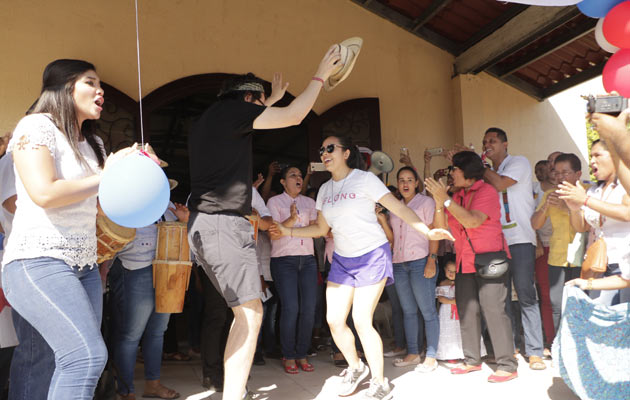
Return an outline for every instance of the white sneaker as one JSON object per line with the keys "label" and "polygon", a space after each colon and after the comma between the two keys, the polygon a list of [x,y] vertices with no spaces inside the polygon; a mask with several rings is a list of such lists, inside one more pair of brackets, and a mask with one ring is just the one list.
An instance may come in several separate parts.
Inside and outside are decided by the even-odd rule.
{"label": "white sneaker", "polygon": [[365,391],[362,398],[366,400],[387,400],[393,398],[393,390],[389,383],[387,378],[384,378],[383,384],[377,383],[374,378],[370,382],[369,390]]}
{"label": "white sneaker", "polygon": [[357,390],[357,388],[362,381],[368,376],[369,372],[369,367],[362,362],[360,362],[360,367],[354,370],[349,368],[344,369],[340,375],[343,379],[338,391],[338,395],[342,397],[352,396]]}

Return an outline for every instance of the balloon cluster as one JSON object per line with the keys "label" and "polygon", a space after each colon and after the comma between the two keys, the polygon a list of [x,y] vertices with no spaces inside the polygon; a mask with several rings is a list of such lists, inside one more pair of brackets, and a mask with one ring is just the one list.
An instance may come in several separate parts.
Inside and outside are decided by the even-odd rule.
{"label": "balloon cluster", "polygon": [[581,12],[590,17],[599,18],[595,31],[595,37],[598,44],[605,51],[613,54],[606,64],[603,71],[603,85],[607,92],[615,91],[625,97],[630,97],[630,1],[622,0],[582,0],[577,6]]}

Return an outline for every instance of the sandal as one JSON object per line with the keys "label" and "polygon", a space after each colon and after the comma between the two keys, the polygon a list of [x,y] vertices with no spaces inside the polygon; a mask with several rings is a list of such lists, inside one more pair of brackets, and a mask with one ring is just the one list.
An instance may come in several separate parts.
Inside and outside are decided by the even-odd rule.
{"label": "sandal", "polygon": [[530,356],[529,359],[529,365],[530,369],[535,370],[542,370],[546,369],[546,366],[541,357],[537,356]]}
{"label": "sandal", "polygon": [[287,363],[287,361],[295,361],[293,360],[287,360],[283,358],[282,360],[284,369],[286,373],[291,374],[297,374],[299,373],[298,366],[295,364],[292,365]]}
{"label": "sandal", "polygon": [[314,366],[304,359],[303,363],[300,359],[298,363],[301,369],[306,372],[313,372],[314,370]]}
{"label": "sandal", "polygon": [[170,399],[178,399],[180,396],[180,394],[174,390],[166,387],[160,384],[156,388],[156,392],[152,393],[143,393],[142,397],[145,398]]}
{"label": "sandal", "polygon": [[173,353],[163,353],[162,360],[165,361],[176,361],[180,362],[189,361],[192,359],[189,355],[179,352],[175,352]]}

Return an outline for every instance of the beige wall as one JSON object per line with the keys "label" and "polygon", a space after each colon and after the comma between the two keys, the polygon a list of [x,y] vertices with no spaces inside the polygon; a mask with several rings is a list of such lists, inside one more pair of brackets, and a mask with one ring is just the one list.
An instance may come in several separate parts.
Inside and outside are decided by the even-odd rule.
{"label": "beige wall", "polygon": [[[453,144],[454,121],[452,115],[451,76],[453,57],[347,0],[281,0],[265,1],[241,0],[139,0],[143,96],[172,80],[195,74],[218,72],[241,73],[251,71],[270,81],[274,71],[282,71],[290,83],[289,92],[299,94],[314,73],[321,58],[331,44],[352,36],[363,36],[364,46],[351,76],[332,92],[322,94],[314,109],[318,114],[340,102],[358,97],[379,97],[384,150],[397,157],[399,147],[407,146],[420,164],[422,148]],[[52,3],[44,0],[0,1],[0,45],[4,62],[0,64],[0,131],[11,130],[38,93],[44,66],[55,58],[82,58],[94,63],[102,79],[133,98],[138,99],[135,40],[134,9],[132,0],[114,0],[106,2],[67,0]]]}
{"label": "beige wall", "polygon": [[[553,151],[573,152],[582,159],[584,177],[588,170],[582,154],[581,148],[572,137],[549,100],[540,102],[486,74],[477,75],[469,75],[459,76],[453,80],[454,102],[461,102],[461,118],[457,124],[456,138],[461,143],[473,143],[476,149],[480,151],[484,132],[488,127],[495,126],[504,129],[508,136],[510,154],[527,156],[533,166],[538,160],[545,159]],[[579,119],[582,112],[581,107],[577,113]]]}

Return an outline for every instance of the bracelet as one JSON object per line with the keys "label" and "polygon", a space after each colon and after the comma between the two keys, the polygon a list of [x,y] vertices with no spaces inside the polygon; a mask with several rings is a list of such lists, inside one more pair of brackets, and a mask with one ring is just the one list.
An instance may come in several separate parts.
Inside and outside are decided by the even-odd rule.
{"label": "bracelet", "polygon": [[291,228],[290,232],[290,236],[293,237],[293,228]]}
{"label": "bracelet", "polygon": [[588,201],[590,198],[590,197],[588,194],[586,197],[583,205],[586,207],[588,207],[587,205]]}
{"label": "bracelet", "polygon": [[314,81],[317,81],[321,83],[322,85],[324,84],[324,80],[318,77],[312,77],[313,82]]}
{"label": "bracelet", "polygon": [[593,278],[589,278],[587,283],[586,290],[592,290],[593,288],[592,289]]}

